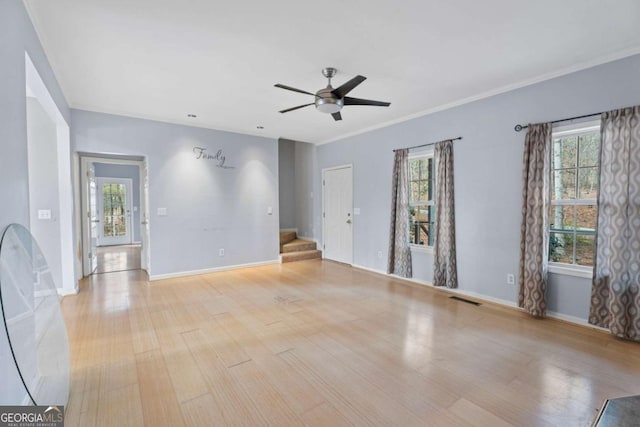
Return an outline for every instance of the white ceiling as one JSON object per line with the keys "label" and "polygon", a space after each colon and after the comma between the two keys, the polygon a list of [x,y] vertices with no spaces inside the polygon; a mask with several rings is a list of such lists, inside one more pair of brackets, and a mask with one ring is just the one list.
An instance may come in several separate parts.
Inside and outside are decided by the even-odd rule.
{"label": "white ceiling", "polygon": [[[271,0],[267,1],[247,0],[24,0],[70,107],[278,138],[282,137],[315,143],[326,142],[571,71],[640,52],[640,1],[636,0],[395,0]],[[329,65],[338,68],[334,88],[359,73],[369,78],[349,96],[392,102],[390,108],[349,106],[342,110],[343,121],[338,122],[310,107],[281,115],[278,110],[314,101],[310,96],[272,87],[276,82],[314,92],[327,84],[319,70]],[[188,113],[198,114],[196,119],[187,118]]]}

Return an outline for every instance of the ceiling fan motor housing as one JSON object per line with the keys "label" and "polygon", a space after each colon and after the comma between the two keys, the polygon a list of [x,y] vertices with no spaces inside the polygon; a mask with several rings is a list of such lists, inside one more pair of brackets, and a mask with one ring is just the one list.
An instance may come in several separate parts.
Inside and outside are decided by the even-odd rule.
{"label": "ceiling fan motor housing", "polygon": [[332,114],[340,111],[344,105],[344,100],[340,98],[336,98],[332,93],[333,89],[330,85],[325,88],[320,90],[316,94],[315,103],[316,109],[324,113]]}

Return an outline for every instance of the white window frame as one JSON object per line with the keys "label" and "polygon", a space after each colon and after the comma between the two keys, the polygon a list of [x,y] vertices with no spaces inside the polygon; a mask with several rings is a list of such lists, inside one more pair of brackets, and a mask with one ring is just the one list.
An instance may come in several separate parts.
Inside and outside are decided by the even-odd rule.
{"label": "white window frame", "polygon": [[[433,190],[435,193],[435,168],[434,149],[427,149],[429,150],[420,151],[411,153],[408,157],[409,169],[409,185],[411,182],[410,164],[412,160],[421,159],[431,159],[434,170],[432,171],[433,175],[432,183],[434,187]],[[427,245],[421,245],[409,242],[409,246],[412,251],[428,253],[433,253],[433,245],[425,244]],[[430,206],[435,207],[435,201],[433,200],[415,203],[411,199],[411,188],[409,188],[408,207],[412,206],[417,207]]]}
{"label": "white window frame", "polygon": [[[590,121],[555,127],[552,131],[552,141],[557,138],[588,133],[600,129],[600,120],[592,120]],[[548,260],[548,270],[550,273],[566,275],[585,278],[592,278],[593,267],[559,262],[555,262]],[[597,199],[576,199],[572,200],[562,200],[554,202],[550,201],[550,206],[596,206],[597,210]],[[549,227],[547,231],[549,238],[551,234],[551,220],[549,220]],[[554,169],[553,160],[551,162],[550,173],[553,173]],[[576,163],[576,172],[580,166]]]}

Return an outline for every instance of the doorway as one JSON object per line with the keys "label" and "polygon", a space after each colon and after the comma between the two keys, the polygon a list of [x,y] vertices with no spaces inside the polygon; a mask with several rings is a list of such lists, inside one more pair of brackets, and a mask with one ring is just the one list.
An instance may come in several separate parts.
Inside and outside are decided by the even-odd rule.
{"label": "doorway", "polygon": [[125,158],[92,154],[80,154],[80,179],[82,215],[82,233],[83,275],[128,270],[144,269],[148,272],[150,267],[148,204],[148,183],[146,161],[143,157],[132,159],[130,155]]}
{"label": "doorway", "polygon": [[323,169],[322,173],[323,189],[323,240],[324,258],[348,264],[353,264],[353,186],[352,165],[345,165],[332,168]]}

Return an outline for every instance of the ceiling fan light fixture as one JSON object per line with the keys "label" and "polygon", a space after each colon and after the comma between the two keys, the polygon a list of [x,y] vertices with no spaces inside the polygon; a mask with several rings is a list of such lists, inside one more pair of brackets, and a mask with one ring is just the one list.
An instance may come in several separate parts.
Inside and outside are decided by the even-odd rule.
{"label": "ceiling fan light fixture", "polygon": [[327,85],[327,88],[322,89],[316,93],[315,105],[318,111],[329,114],[333,114],[339,112],[344,105],[344,100],[336,97],[332,94],[333,87]]}
{"label": "ceiling fan light fixture", "polygon": [[342,105],[337,103],[323,102],[322,103],[319,99],[316,103],[316,107],[318,111],[329,114],[332,114],[338,112],[342,109]]}

